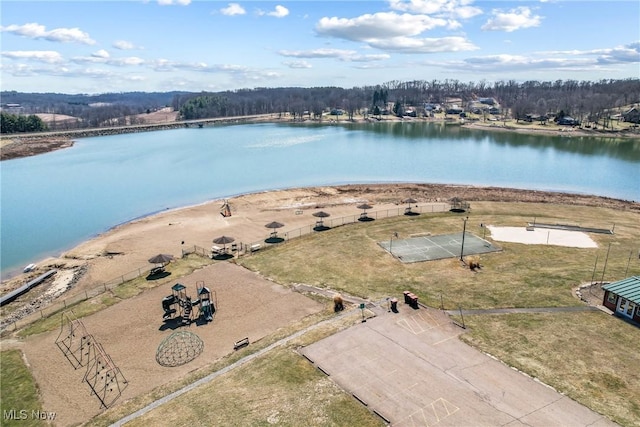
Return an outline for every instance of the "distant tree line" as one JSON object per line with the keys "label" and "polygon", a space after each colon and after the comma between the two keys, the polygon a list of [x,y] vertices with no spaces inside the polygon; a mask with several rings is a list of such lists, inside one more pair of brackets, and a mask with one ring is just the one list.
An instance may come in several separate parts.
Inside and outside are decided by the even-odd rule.
{"label": "distant tree line", "polygon": [[130,116],[150,112],[166,106],[170,106],[173,99],[179,92],[155,92],[151,93],[143,92],[109,93],[95,95],[79,94],[39,93],[24,93],[13,91],[2,91],[0,95],[3,109],[8,105],[18,105],[22,114],[30,114],[45,113],[70,116],[75,120],[54,120],[50,125],[51,130],[63,130],[100,127],[142,123],[131,122]]}
{"label": "distant tree line", "polygon": [[20,115],[2,112],[0,112],[0,133],[7,134],[31,132],[39,132],[48,130],[47,126],[37,115]]}
{"label": "distant tree line", "polygon": [[512,80],[489,83],[484,80],[466,83],[453,79],[440,80],[391,81],[380,85],[349,88],[331,87],[290,87],[245,89],[217,92],[145,92],[111,93],[96,95],[72,95],[45,93],[22,93],[4,90],[1,94],[3,105],[12,103],[20,105],[25,114],[50,113],[73,116],[76,120],[50,124],[53,129],[87,128],[133,124],[130,117],[168,106],[179,112],[179,119],[184,120],[264,114],[287,115],[295,120],[305,117],[321,119],[324,112],[339,109],[350,119],[356,114],[376,114],[389,109],[395,114],[402,115],[407,106],[420,107],[426,102],[444,104],[453,100],[462,104],[481,98],[494,98],[499,104],[503,116],[508,115],[517,120],[533,115],[560,114],[573,117],[584,122],[606,122],[619,108],[640,103],[640,79],[585,81],[569,80],[516,82]]}
{"label": "distant tree line", "polygon": [[288,113],[295,119],[305,115],[318,118],[325,111],[337,108],[344,110],[350,119],[355,113],[377,114],[391,102],[393,114],[402,115],[405,106],[421,106],[426,102],[444,104],[455,98],[464,105],[469,101],[491,97],[499,103],[501,109],[517,120],[533,115],[561,114],[586,121],[597,122],[614,114],[615,109],[640,102],[640,79],[634,79],[589,81],[561,80],[551,82],[527,81],[520,84],[514,80],[500,81],[490,84],[485,81],[465,83],[449,79],[442,81],[393,81],[377,86],[369,86],[347,89],[332,87],[302,88],[292,87],[251,89],[211,93],[189,93],[177,95],[171,104],[184,120],[206,118],[273,113]]}

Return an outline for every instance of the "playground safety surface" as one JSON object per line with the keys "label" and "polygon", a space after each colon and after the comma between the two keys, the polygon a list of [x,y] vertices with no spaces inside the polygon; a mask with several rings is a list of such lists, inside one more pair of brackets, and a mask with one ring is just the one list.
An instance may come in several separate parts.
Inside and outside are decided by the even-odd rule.
{"label": "playground safety surface", "polygon": [[609,420],[548,387],[461,342],[457,337],[464,331],[452,323],[445,314],[437,310],[422,308],[415,310],[399,302],[399,314],[378,309],[378,316],[299,350],[305,357],[345,390],[393,426],[527,425],[536,426],[562,425],[569,426],[615,426]]}
{"label": "playground safety surface", "polygon": [[[293,322],[325,309],[324,305],[290,289],[278,285],[234,264],[223,262],[203,268],[178,280],[187,287],[187,295],[196,296],[197,283],[201,281],[214,292],[218,308],[211,323],[194,322],[189,326],[179,327],[179,322],[164,322],[161,300],[172,293],[172,287],[177,281],[171,281],[81,319],[88,333],[99,342],[128,382],[116,405],[167,383],[180,380],[191,372],[233,352],[235,341],[247,337],[254,342]],[[87,368],[75,369],[56,344],[56,338],[60,333],[60,329],[30,337],[25,342],[23,350],[40,390],[44,410],[56,412],[56,426],[78,425],[101,412],[100,400],[90,393],[90,389],[82,380]],[[160,366],[155,359],[158,346],[177,329],[195,333],[204,343],[202,354],[186,364],[173,367]]]}

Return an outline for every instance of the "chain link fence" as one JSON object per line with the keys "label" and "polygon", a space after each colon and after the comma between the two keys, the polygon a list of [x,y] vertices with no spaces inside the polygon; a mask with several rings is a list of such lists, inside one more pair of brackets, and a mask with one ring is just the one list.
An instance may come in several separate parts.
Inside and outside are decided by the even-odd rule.
{"label": "chain link fence", "polygon": [[[145,266],[121,275],[103,283],[97,285],[77,295],[49,304],[44,301],[35,301],[16,311],[14,315],[2,320],[0,327],[0,335],[23,328],[40,319],[45,318],[62,311],[69,307],[107,292],[120,285],[149,273],[152,267]],[[276,243],[268,243],[264,240],[256,241],[247,243],[241,242],[235,246],[234,256],[240,256],[249,255],[258,250],[279,244],[292,239],[315,233],[319,222],[282,233],[283,238]],[[408,206],[397,207],[391,209],[367,212],[365,216],[375,219],[382,219],[400,216],[407,213]],[[362,214],[333,218],[323,218],[322,222],[323,226],[331,228],[359,222]],[[445,212],[450,209],[450,205],[446,203],[438,203],[424,206],[412,206],[410,210],[414,213],[434,213]],[[194,246],[182,249],[182,257],[193,254],[208,258],[212,257],[211,249]]]}

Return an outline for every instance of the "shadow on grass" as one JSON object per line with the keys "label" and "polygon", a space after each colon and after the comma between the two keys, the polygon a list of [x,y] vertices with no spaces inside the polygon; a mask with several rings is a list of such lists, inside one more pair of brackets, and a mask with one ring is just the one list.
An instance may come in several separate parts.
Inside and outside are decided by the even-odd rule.
{"label": "shadow on grass", "polygon": [[313,228],[314,231],[319,231],[317,232],[329,230],[330,228],[330,227],[322,225],[318,225]]}
{"label": "shadow on grass", "polygon": [[212,257],[212,259],[217,260],[225,260],[229,259],[234,258],[234,255],[231,253],[224,253],[220,254],[217,254]]}
{"label": "shadow on grass", "polygon": [[162,272],[153,273],[146,276],[146,280],[156,280],[164,278],[169,276],[170,274],[171,276],[171,272],[166,271],[162,271]]}
{"label": "shadow on grass", "polygon": [[376,220],[375,219],[371,217],[367,216],[362,216],[358,218],[358,221],[364,222],[368,222]]}
{"label": "shadow on grass", "polygon": [[266,239],[265,238],[265,243],[273,244],[280,243],[284,241],[284,238],[280,237],[270,237]]}

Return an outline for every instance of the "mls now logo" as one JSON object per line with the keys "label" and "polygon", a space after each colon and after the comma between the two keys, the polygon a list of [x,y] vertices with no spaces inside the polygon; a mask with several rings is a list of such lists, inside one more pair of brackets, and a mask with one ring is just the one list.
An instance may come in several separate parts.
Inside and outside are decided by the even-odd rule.
{"label": "mls now logo", "polygon": [[18,420],[35,419],[42,420],[51,421],[55,420],[56,414],[55,412],[42,411],[38,410],[31,410],[33,411],[12,409],[10,410],[3,410],[3,420]]}
{"label": "mls now logo", "polygon": [[30,413],[26,410],[20,410],[12,409],[10,410],[3,410],[3,419],[6,420],[24,420],[28,419]]}

